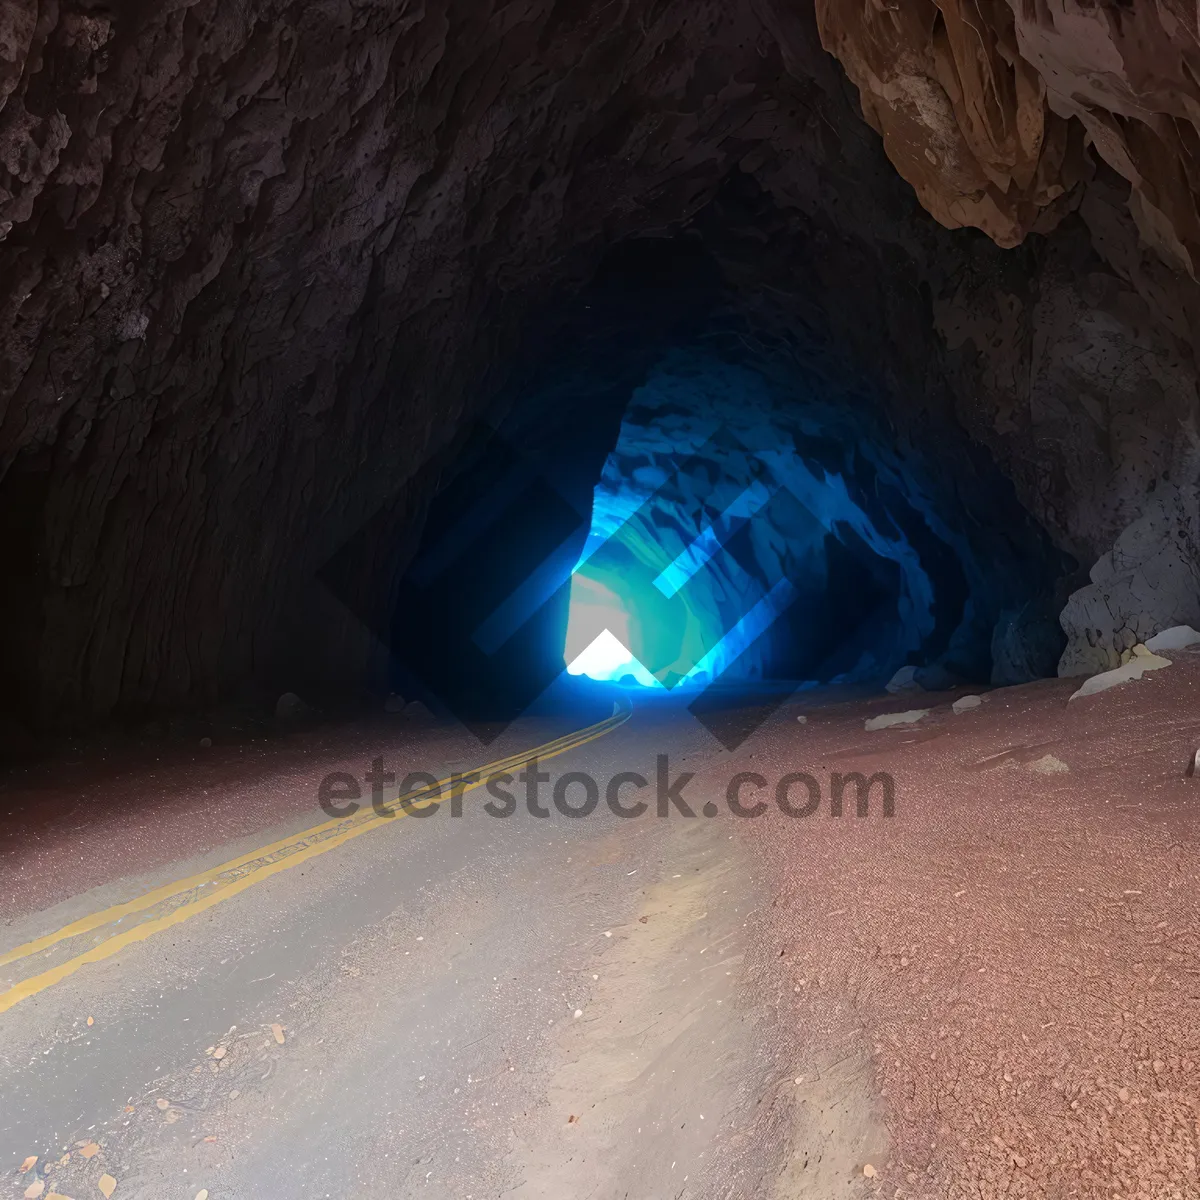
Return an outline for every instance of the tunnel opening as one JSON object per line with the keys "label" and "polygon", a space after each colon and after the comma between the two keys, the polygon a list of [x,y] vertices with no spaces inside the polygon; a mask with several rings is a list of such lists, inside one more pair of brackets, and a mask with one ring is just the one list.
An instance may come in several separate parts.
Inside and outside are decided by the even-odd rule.
{"label": "tunnel opening", "polygon": [[[947,429],[933,448],[898,450],[869,396],[840,409],[799,379],[776,380],[701,343],[670,349],[634,392],[597,486],[587,544],[573,574],[563,660],[572,674],[667,688],[770,679],[797,684],[886,682],[901,666],[912,665],[929,688],[990,681],[996,666],[992,634],[1002,611],[1024,604],[1054,585],[1055,555],[1035,537],[1003,563],[991,561],[954,505],[956,488],[938,488],[938,474],[957,475],[967,439]],[[983,479],[992,487],[994,531],[1020,523],[1021,512],[994,467]],[[1052,674],[1058,655],[1044,654],[1039,673]]]}
{"label": "tunnel opening", "polygon": [[[884,683],[905,666],[926,689],[1052,676],[1064,641],[1055,607],[1072,563],[1020,504],[1008,479],[949,411],[923,396],[917,404],[889,346],[868,357],[841,338],[828,312],[842,302],[805,262],[804,229],[780,243],[769,201],[744,180],[733,180],[698,217],[661,236],[626,239],[601,256],[589,280],[557,298],[529,323],[513,372],[474,439],[449,466],[429,511],[421,547],[405,577],[393,625],[393,684],[407,696],[417,690],[469,719],[490,719],[519,712],[560,676],[660,691],[767,682],[786,687]],[[921,409],[918,421],[897,422],[896,403]],[[471,563],[468,593],[449,585]],[[431,606],[425,593],[439,578],[441,599]]]}

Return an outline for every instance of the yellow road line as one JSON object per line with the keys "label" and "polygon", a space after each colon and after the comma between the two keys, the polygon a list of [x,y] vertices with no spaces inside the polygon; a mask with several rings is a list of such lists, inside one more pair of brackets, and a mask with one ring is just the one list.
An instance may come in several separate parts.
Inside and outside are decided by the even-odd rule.
{"label": "yellow road line", "polygon": [[[264,846],[253,849],[236,858],[196,874],[153,889],[129,901],[117,904],[79,919],[49,934],[16,947],[0,956],[0,967],[40,952],[62,941],[78,936],[146,910],[180,893],[209,885],[215,877],[251,863],[257,859],[277,853],[350,822],[358,823],[379,819],[374,809],[365,809],[352,817],[334,818]],[[492,775],[526,762],[533,757],[552,757],[563,746],[569,748],[578,743],[578,738],[600,728],[613,728],[627,717],[618,714],[594,726],[565,735],[530,751],[514,755],[476,769],[482,775]],[[433,785],[408,793],[404,799],[410,800],[434,793],[450,784],[452,779],[442,779]],[[393,810],[400,799],[387,807]]]}
{"label": "yellow road line", "polygon": [[[389,819],[370,809],[349,818],[336,818],[247,853],[208,870],[153,890],[136,899],[98,912],[15,949],[0,958],[0,965],[28,956],[53,945],[151,907],[182,892],[210,884],[222,874],[294,847],[294,852],[269,862],[193,901],[185,903],[165,915],[116,932],[92,948],[55,967],[15,984],[0,995],[0,1014],[71,975],[84,966],[111,957],[123,949],[191,918],[260,882],[348,842]],[[539,761],[555,757],[606,735],[628,719],[632,711],[627,709],[601,722],[532,749],[458,775],[479,775],[478,781],[460,788],[463,795],[485,785],[489,778],[535,759]],[[444,779],[432,786],[407,793],[387,806],[392,818],[408,815],[404,808],[395,809],[402,801],[418,808],[426,806],[412,802],[424,799],[427,805],[451,779]],[[305,846],[316,835],[345,825],[342,831]]]}

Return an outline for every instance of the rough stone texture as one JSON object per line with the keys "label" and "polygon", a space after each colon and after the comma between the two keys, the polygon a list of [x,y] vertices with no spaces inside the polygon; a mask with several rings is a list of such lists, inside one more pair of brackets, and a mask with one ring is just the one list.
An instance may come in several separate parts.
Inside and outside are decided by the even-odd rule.
{"label": "rough stone texture", "polygon": [[[1059,221],[1055,234],[1006,252],[969,231],[943,231],[918,208],[861,119],[805,3],[747,0],[732,4],[429,0],[424,4],[205,0],[150,5],[12,0],[0,9],[0,238],[0,661],[7,704],[47,721],[209,701],[251,677],[276,688],[363,683],[380,649],[313,579],[317,570],[369,519],[372,538],[354,581],[366,604],[388,609],[438,475],[468,420],[500,395],[527,314],[585,278],[608,245],[710,219],[712,199],[731,176],[752,177],[781,227],[805,232],[805,259],[791,257],[792,320],[810,320],[820,355],[854,365],[889,395],[897,426],[918,441],[929,408],[952,414],[1012,478],[1018,498],[1067,553],[1090,565],[1137,519],[1154,486],[1195,484],[1197,287],[1172,268],[1192,262],[1196,217],[1189,179],[1195,18],[1174,4],[1020,7],[820,4],[822,35],[844,61],[897,167],[939,220],[979,225],[1005,246]],[[750,308],[777,271],[769,227],[742,227],[741,285]],[[1099,622],[1094,659],[1104,665],[1120,624]]]}
{"label": "rough stone texture", "polygon": [[1045,597],[1002,611],[993,629],[992,640],[992,667],[991,682],[997,685],[1013,685],[1056,674],[1063,651],[1059,619]]}
{"label": "rough stone texture", "polygon": [[1106,667],[1118,667],[1124,654],[1162,628],[1200,622],[1200,560],[1195,539],[1197,524],[1195,489],[1163,489],[1148,500],[1143,515],[1123,532],[1109,553],[1102,556],[1090,570],[1091,584],[1074,593],[1059,618],[1070,639],[1059,663],[1059,674],[1067,676],[1094,673],[1098,654],[1103,654]]}
{"label": "rough stone texture", "polygon": [[1200,238],[1195,189],[1200,180],[1195,152],[1200,143],[1200,17],[1195,6],[1171,0],[1132,3],[1072,0],[916,0],[901,4],[865,4],[857,0],[816,0],[823,44],[839,57],[861,94],[864,117],[881,132],[890,159],[933,215],[950,227],[969,225],[982,229],[1002,245],[1017,245],[1030,230],[1050,229],[1069,208],[1065,201],[1090,171],[1085,145],[1131,185],[1130,206],[1143,239],[1169,261],[1194,275]]}
{"label": "rough stone texture", "polygon": [[1047,102],[1046,87],[1036,66],[1022,55],[1022,29],[1003,0],[914,0],[910,3],[865,4],[855,0],[817,0],[817,10],[823,44],[840,59],[860,91],[864,118],[883,136],[886,153],[936,219],[951,228],[974,225],[1003,246],[1017,246],[1030,230],[1052,228],[1067,209],[1067,197],[1088,172],[1081,128],[1058,115]]}
{"label": "rough stone texture", "polygon": [[[1075,548],[1085,560],[1103,543],[1118,543],[1061,615],[1070,642],[1060,667],[1068,675],[1103,669],[1146,633],[1195,613],[1197,569],[1195,375],[1195,289],[1168,268],[1195,276],[1200,237],[1196,198],[1200,103],[1197,9],[1167,0],[1151,3],[991,0],[923,0],[897,5],[867,5],[848,0],[817,0],[822,43],[839,57],[860,93],[864,116],[882,135],[888,156],[930,212],[947,227],[975,226],[1004,246],[1016,246],[1032,231],[1049,231],[1076,207],[1089,228],[1094,248],[1121,282],[1064,253],[1024,296],[1002,290],[989,315],[958,297],[941,311],[951,349],[970,343],[1006,375],[985,367],[979,382],[990,389],[997,431],[1002,433],[1012,411],[1001,398],[1013,385],[1027,396],[1031,423],[1062,442],[1053,466],[1067,477],[1047,480],[1044,454],[1013,468],[1028,492],[1031,472],[1060,491],[1053,504],[1087,505],[1093,514],[1054,522],[1085,535]],[[1027,338],[1023,354],[988,354],[983,345]],[[1160,494],[1143,517],[1142,501],[1159,482],[1175,484],[1169,499]],[[1100,469],[1089,452],[1099,440],[1114,470]],[[1108,170],[1095,185],[1085,186],[1098,163]],[[1126,206],[1141,239],[1128,236]]]}

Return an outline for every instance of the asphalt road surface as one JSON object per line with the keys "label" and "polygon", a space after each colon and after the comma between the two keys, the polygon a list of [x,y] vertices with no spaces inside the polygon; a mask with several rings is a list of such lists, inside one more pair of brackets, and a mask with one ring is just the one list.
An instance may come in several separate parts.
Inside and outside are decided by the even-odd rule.
{"label": "asphalt road surface", "polygon": [[[695,1197],[765,1195],[787,1149],[777,1127],[787,1114],[764,1100],[792,1076],[772,1018],[747,985],[744,940],[759,896],[754,865],[726,819],[658,818],[660,754],[671,781],[720,752],[703,728],[676,710],[653,709],[604,721],[520,721],[490,748],[435,728],[405,733],[401,749],[383,727],[325,738],[307,758],[304,735],[249,762],[217,749],[195,757],[204,782],[134,766],[93,781],[74,773],[15,788],[25,809],[8,815],[0,972],[0,1157],[7,1195],[115,1196],[223,1200],[316,1197]],[[526,785],[515,780],[510,803],[465,784],[457,817],[449,809],[378,817],[362,777],[376,753],[390,766],[445,775],[544,747],[539,816],[528,810]],[[355,776],[363,796],[358,812],[332,818],[316,803],[321,780],[339,765]],[[594,779],[599,803],[590,816],[564,816],[554,805],[555,784],[572,771]],[[645,795],[650,811],[633,820],[614,814],[605,797],[616,773],[640,773],[616,797],[626,807]],[[682,794],[691,811],[722,798],[693,781]],[[573,807],[586,804],[589,784],[576,778],[562,797]],[[326,786],[337,797],[354,790],[344,779]]]}

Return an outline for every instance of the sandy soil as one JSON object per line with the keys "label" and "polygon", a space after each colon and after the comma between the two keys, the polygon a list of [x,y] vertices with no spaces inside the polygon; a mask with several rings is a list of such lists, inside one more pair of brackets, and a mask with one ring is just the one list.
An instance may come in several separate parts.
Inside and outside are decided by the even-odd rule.
{"label": "sandy soil", "polygon": [[[808,1136],[847,1097],[861,1122],[864,1078],[882,1108],[892,1146],[886,1157],[861,1166],[864,1194],[951,1200],[961,1197],[1148,1198],[1200,1197],[1200,779],[1185,778],[1185,768],[1200,742],[1200,655],[1178,653],[1174,666],[1104,694],[1067,704],[1075,683],[1066,680],[992,691],[975,710],[954,715],[948,695],[900,696],[812,709],[796,703],[720,767],[726,781],[737,769],[758,772],[772,784],[788,771],[809,771],[824,787],[822,809],[806,820],[775,811],[737,824],[765,865],[774,900],[755,932],[760,984],[769,1003],[786,995],[797,1041],[822,1083],[817,1094],[798,1087],[799,1119],[809,1110]],[[830,816],[829,783],[833,771],[890,772],[896,783],[895,815]],[[934,709],[916,726],[865,733],[865,717],[917,707]],[[835,1047],[848,1081],[829,1092],[829,1056]],[[822,1190],[793,1179],[791,1194],[816,1197]]]}

